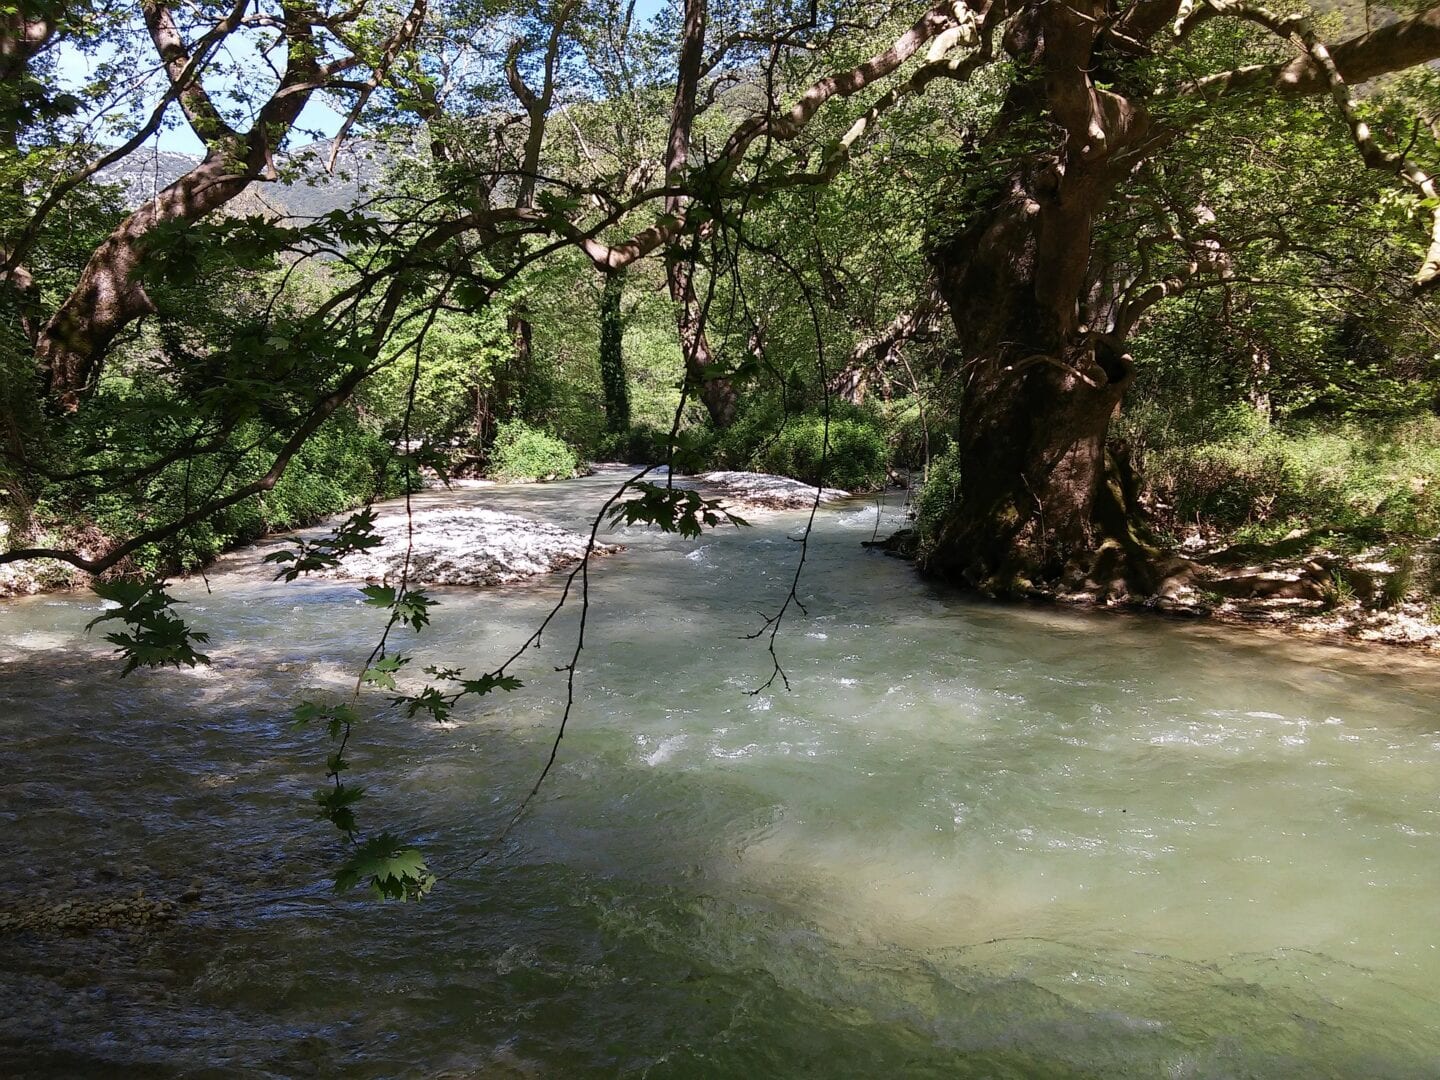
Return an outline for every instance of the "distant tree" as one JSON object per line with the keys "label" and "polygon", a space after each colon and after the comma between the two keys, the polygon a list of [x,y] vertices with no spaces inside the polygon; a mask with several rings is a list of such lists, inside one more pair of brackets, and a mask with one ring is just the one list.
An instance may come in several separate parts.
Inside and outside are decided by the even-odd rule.
{"label": "distant tree", "polygon": [[630,424],[630,405],[623,349],[624,329],[622,307],[624,291],[625,273],[623,269],[606,275],[601,295],[599,356],[602,385],[605,401],[607,425],[613,431],[625,431]]}

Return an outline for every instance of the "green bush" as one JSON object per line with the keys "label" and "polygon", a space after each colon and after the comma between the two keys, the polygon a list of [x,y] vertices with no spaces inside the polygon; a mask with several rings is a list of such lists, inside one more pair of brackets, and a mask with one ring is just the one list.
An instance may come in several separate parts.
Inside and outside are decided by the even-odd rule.
{"label": "green bush", "polygon": [[1142,473],[1151,492],[1169,508],[1177,524],[1196,523],[1243,534],[1243,538],[1268,539],[1295,529],[1339,531],[1370,540],[1432,537],[1440,528],[1440,418],[1428,417],[1390,425],[1305,422],[1250,431],[1212,442],[1156,447],[1145,454]]}
{"label": "green bush", "polygon": [[501,424],[491,449],[489,473],[492,478],[507,482],[536,481],[571,477],[578,473],[579,463],[576,451],[561,439],[516,420]]}
{"label": "green bush", "polygon": [[1280,499],[1295,486],[1298,477],[1281,448],[1264,440],[1254,443],[1226,443],[1204,444],[1177,451],[1155,453],[1147,458],[1148,478],[1154,488],[1164,491],[1176,517],[1182,522],[1201,522],[1223,529],[1232,529],[1269,518]]}
{"label": "green bush", "polygon": [[668,457],[669,433],[645,424],[630,427],[624,431],[608,433],[599,440],[595,449],[595,459],[600,460],[645,465],[664,464]]}
{"label": "green bush", "polygon": [[923,411],[913,396],[882,403],[880,407],[884,427],[888,434],[892,462],[896,467],[919,471],[943,453],[952,442],[950,433],[942,427],[937,427],[937,417],[943,416],[943,411],[937,409],[933,403]]}
{"label": "green bush", "polygon": [[952,444],[931,461],[927,479],[919,489],[914,499],[915,527],[918,539],[918,550],[922,557],[932,548],[941,526],[958,504],[960,497],[960,469],[959,446]]}
{"label": "green bush", "polygon": [[854,491],[874,490],[884,486],[891,453],[882,423],[871,413],[855,406],[839,405],[831,413],[828,435],[828,454],[824,454],[826,429],[823,413],[808,412],[786,418],[766,410],[754,410],[742,416],[736,424],[718,435],[711,455],[716,466],[737,469],[752,469],[789,477],[813,484],[823,481],[826,485]]}
{"label": "green bush", "polygon": [[[156,572],[198,569],[223,551],[274,531],[304,526],[379,496],[398,494],[403,480],[391,466],[391,449],[374,430],[348,411],[336,414],[303,445],[273,489],[238,502],[194,526],[136,552],[131,561],[137,569]],[[68,528],[93,527],[107,537],[130,537],[157,523],[176,519],[223,483],[232,484],[262,474],[270,465],[280,440],[272,436],[233,460],[210,457],[168,467],[139,488],[97,492],[77,503],[63,491],[52,491],[37,507],[37,518]],[[242,447],[257,436],[252,425],[241,425],[233,440]]]}
{"label": "green bush", "polygon": [[853,491],[873,490],[883,486],[886,480],[889,451],[883,431],[875,421],[864,415],[831,418],[828,431],[828,454],[823,455],[826,433],[824,418],[811,413],[792,419],[760,455],[758,462],[763,471],[784,475],[813,484],[821,483]]}

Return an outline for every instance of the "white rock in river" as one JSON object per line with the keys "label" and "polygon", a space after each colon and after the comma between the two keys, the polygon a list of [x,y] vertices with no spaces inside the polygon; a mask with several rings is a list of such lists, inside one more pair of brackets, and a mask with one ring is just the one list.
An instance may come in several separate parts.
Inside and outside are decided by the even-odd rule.
{"label": "white rock in river", "polygon": [[[411,584],[458,585],[491,585],[508,583],[574,566],[584,554],[587,536],[525,516],[491,510],[446,508],[416,511],[413,515],[413,539],[408,576]],[[398,582],[405,560],[407,544],[406,517],[402,514],[384,514],[376,521],[376,531],[385,537],[385,544],[347,556],[334,574],[387,582]],[[609,554],[619,550],[616,546],[596,543],[596,554]]]}
{"label": "white rock in river", "polygon": [[[816,486],[785,477],[745,471],[716,471],[700,475],[699,480],[721,487],[723,495],[747,504],[768,509],[807,509],[815,502]],[[850,493],[839,489],[825,488],[821,494],[822,501],[846,498]]]}

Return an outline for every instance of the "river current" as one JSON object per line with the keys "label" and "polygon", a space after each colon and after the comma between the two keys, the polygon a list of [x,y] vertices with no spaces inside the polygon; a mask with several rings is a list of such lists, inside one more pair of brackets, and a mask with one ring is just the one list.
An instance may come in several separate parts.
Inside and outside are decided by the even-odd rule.
{"label": "river current", "polygon": [[[806,514],[774,511],[692,541],[636,528],[601,534],[626,549],[594,563],[590,617],[571,727],[540,797],[503,846],[474,864],[535,778],[554,734],[576,622],[563,616],[516,668],[526,688],[464,707],[447,727],[372,707],[353,751],[362,822],[419,839],[443,882],[422,902],[400,906],[330,892],[337,834],[309,810],[328,748],[321,732],[293,728],[288,713],[302,696],[344,692],[381,627],[350,581],[273,582],[252,548],[176,588],[191,623],[211,633],[211,667],[120,675],[106,642],[83,627],[100,609],[91,594],[50,595],[0,604],[0,906],[40,896],[175,895],[199,878],[203,898],[164,930],[0,936],[0,1075],[23,1076],[1286,1077],[1437,1077],[1440,1064],[1440,676],[1416,661],[1179,622],[978,603],[918,579],[910,566],[859,547],[900,520],[900,506],[855,499],[820,510],[799,592],[775,644],[791,683],[752,693],[772,671],[763,640],[745,640],[784,599]],[[433,627],[403,644],[423,664],[490,669],[527,635],[558,595],[559,577],[518,587],[434,590]],[[418,506],[473,502],[581,528],[622,475],[611,470],[576,482],[422,494]]]}

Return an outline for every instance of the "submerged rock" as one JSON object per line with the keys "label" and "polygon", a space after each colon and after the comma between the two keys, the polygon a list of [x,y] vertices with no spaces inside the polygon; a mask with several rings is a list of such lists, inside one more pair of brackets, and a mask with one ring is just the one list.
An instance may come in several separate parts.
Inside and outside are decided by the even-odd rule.
{"label": "submerged rock", "polygon": [[[766,509],[808,509],[815,502],[816,486],[782,476],[742,471],[716,471],[700,475],[698,479],[720,488],[722,494],[740,503]],[[821,492],[821,502],[850,497],[848,491],[824,487]]]}
{"label": "submerged rock", "polygon": [[903,528],[883,539],[860,542],[863,548],[881,551],[887,555],[912,561],[916,556],[919,540],[916,530],[911,528]]}
{"label": "submerged rock", "polygon": [[[376,522],[376,531],[386,538],[383,545],[347,556],[332,575],[386,582],[398,581],[404,571],[408,547],[409,555],[408,581],[413,584],[452,585],[492,585],[510,583],[574,566],[585,553],[587,536],[530,517],[480,508],[446,508],[415,511],[410,520],[411,534],[404,514],[383,514]],[[597,543],[594,553],[604,555],[620,550],[617,546]]]}

